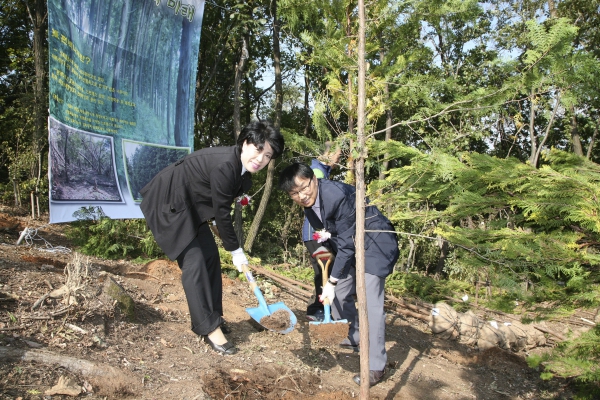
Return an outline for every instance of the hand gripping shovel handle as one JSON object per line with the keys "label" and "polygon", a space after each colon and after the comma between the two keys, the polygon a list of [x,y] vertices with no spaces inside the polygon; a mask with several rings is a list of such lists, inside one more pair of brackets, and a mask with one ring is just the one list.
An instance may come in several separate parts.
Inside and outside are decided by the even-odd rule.
{"label": "hand gripping shovel handle", "polygon": [[263,295],[254,278],[251,271],[248,268],[248,264],[242,264],[242,271],[245,275],[245,276],[249,283],[251,288],[253,291],[259,303],[259,307],[262,313],[267,316],[271,314],[268,309],[266,302]]}
{"label": "hand gripping shovel handle", "polygon": [[[322,282],[323,288],[326,284],[328,279],[328,272],[329,266],[331,262],[331,257],[327,258],[326,264],[324,266],[320,257],[318,257],[317,260],[321,268],[322,274]],[[324,318],[323,323],[331,323],[331,310],[330,303],[328,297],[323,301],[324,307]]]}

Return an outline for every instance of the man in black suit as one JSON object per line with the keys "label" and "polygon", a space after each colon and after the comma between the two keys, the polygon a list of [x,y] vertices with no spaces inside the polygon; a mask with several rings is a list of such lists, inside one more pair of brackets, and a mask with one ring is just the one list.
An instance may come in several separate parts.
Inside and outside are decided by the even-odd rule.
{"label": "man in black suit", "polygon": [[221,266],[218,249],[209,225],[214,219],[225,249],[231,252],[234,264],[240,272],[248,261],[236,237],[231,218],[231,206],[235,199],[248,191],[252,184],[250,174],[258,172],[283,152],[284,140],[279,131],[269,121],[254,121],[246,126],[239,135],[237,145],[228,147],[210,147],[193,152],[159,172],[140,192],[143,198],[140,207],[158,244],[170,259],[176,259],[182,272],[182,282],[188,303],[193,331],[202,337],[214,350],[223,354],[233,354],[238,351],[225,337],[221,328],[223,322]]}
{"label": "man in black suit", "polygon": [[[304,207],[305,214],[313,228],[319,230],[321,241],[329,244],[335,255],[329,280],[322,290],[321,301],[327,298],[332,305],[332,311],[334,319],[346,319],[350,322],[348,338],[342,342],[340,346],[358,349],[360,337],[359,333],[358,314],[354,299],[356,292],[355,243],[354,238],[356,234],[356,196],[354,187],[340,182],[315,178],[313,170],[307,164],[295,163],[285,168],[280,175],[279,188],[288,193],[295,202]],[[397,237],[389,221],[376,207],[367,205],[365,211],[365,261],[365,273],[369,337],[369,354],[370,384],[374,385],[384,377],[387,361],[387,355],[385,347],[385,328],[384,289],[385,279],[392,271],[399,254]],[[360,375],[355,375],[353,380],[360,385]]]}

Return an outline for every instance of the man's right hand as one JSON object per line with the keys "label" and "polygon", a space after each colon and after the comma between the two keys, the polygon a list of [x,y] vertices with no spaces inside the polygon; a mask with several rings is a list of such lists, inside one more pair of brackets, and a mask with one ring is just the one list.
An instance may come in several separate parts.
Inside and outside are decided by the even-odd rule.
{"label": "man's right hand", "polygon": [[333,302],[335,299],[335,285],[328,281],[323,288],[319,299],[323,304],[327,299],[329,303],[329,304],[333,304]]}
{"label": "man's right hand", "polygon": [[232,258],[232,262],[239,272],[242,272],[242,265],[246,264],[247,265],[248,264],[248,260],[245,254],[244,253],[242,248],[238,248],[238,249],[231,252]]}

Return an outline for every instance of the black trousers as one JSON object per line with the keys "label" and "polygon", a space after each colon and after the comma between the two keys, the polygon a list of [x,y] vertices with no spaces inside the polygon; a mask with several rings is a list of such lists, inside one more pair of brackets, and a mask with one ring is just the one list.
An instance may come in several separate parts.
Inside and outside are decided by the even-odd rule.
{"label": "black trousers", "polygon": [[[322,271],[316,259],[312,257],[312,253],[323,245],[314,240],[310,241],[305,241],[304,243],[309,253],[309,258],[314,271],[314,286],[313,297],[311,297],[311,303],[308,304],[306,314],[311,315],[315,314],[317,311],[321,310],[321,312],[324,308],[323,304],[319,301],[319,297],[322,293],[323,280],[323,276]],[[329,269],[327,279],[331,273],[331,269]]]}
{"label": "black trousers", "polygon": [[191,321],[191,330],[199,335],[206,335],[213,331],[224,322],[223,318],[222,295],[222,281],[220,259],[218,249],[212,233],[207,223],[200,226],[197,235],[176,259],[182,272],[182,283],[188,304]]}

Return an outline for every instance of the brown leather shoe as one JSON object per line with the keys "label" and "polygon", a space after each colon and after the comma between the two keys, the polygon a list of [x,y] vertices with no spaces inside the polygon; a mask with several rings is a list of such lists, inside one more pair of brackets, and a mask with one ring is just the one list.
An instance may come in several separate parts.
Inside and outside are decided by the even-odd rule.
{"label": "brown leather shoe", "polygon": [[[370,370],[369,372],[369,376],[370,386],[374,386],[376,384],[381,381],[386,372],[386,369],[380,371]],[[360,386],[360,374],[358,374],[353,377],[353,381],[358,385]]]}

